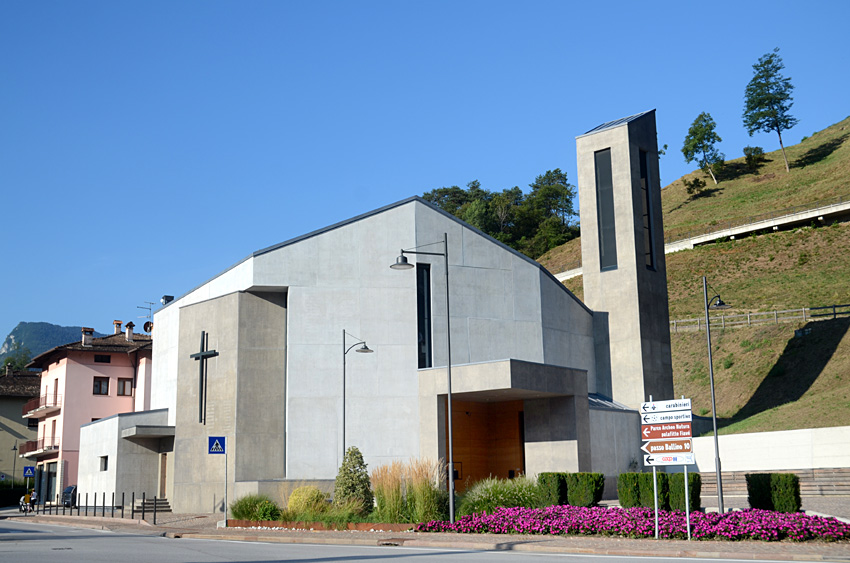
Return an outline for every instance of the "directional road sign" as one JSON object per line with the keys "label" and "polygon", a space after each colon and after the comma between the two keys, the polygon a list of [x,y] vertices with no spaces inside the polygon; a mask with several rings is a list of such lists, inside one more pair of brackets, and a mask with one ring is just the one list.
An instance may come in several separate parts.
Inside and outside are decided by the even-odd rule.
{"label": "directional road sign", "polygon": [[226,442],[224,436],[208,436],[208,454],[226,454]]}
{"label": "directional road sign", "polygon": [[692,435],[691,422],[683,423],[672,423],[652,424],[642,425],[641,438],[645,440],[672,439],[677,439],[690,438]]}
{"label": "directional road sign", "polygon": [[35,477],[35,466],[24,466],[24,468],[23,477],[26,478]]}
{"label": "directional road sign", "polygon": [[676,423],[677,422],[690,422],[692,419],[692,414],[690,410],[686,411],[676,411],[657,413],[640,414],[642,424]]}
{"label": "directional road sign", "polygon": [[694,464],[695,462],[693,453],[685,453],[681,454],[654,454],[644,455],[644,465],[647,466],[675,465],[687,465]]}
{"label": "directional road sign", "polygon": [[654,401],[641,403],[640,413],[654,413],[681,410],[691,410],[691,399],[684,399],[661,401]]}
{"label": "directional road sign", "polygon": [[684,453],[688,453],[692,452],[692,443],[691,439],[681,439],[677,440],[657,440],[645,442],[641,448],[645,452],[651,454],[661,454]]}

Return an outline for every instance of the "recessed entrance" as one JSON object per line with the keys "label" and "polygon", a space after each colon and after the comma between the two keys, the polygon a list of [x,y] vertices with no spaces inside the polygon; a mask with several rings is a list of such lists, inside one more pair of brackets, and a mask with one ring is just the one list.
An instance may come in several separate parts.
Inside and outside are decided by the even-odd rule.
{"label": "recessed entrance", "polygon": [[523,401],[493,402],[468,402],[453,399],[453,453],[456,475],[455,487],[458,492],[463,491],[476,482],[491,476],[501,478],[512,478],[525,472],[524,445],[524,422]]}

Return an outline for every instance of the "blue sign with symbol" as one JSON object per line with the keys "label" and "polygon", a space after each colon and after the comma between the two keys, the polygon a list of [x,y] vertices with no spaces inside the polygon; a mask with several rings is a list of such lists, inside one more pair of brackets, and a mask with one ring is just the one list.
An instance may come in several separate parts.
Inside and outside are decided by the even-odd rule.
{"label": "blue sign with symbol", "polygon": [[33,477],[35,477],[35,467],[33,466],[24,466],[24,470],[23,475],[24,478]]}
{"label": "blue sign with symbol", "polygon": [[226,454],[225,438],[224,436],[209,436],[208,439],[208,454]]}

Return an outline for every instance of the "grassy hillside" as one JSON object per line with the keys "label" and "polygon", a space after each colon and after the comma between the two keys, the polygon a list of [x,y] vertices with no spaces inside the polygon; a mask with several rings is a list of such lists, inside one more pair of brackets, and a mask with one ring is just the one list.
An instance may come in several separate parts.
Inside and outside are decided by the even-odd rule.
{"label": "grassy hillside", "polygon": [[[712,331],[713,351],[719,420],[723,433],[733,433],[844,425],[850,422],[850,318],[802,324],[787,323]],[[850,303],[850,224],[845,223],[770,233],[710,245],[666,255],[671,320],[703,316],[702,275],[706,275],[714,291],[732,306],[731,314]],[[718,186],[708,185],[707,194],[696,198],[687,195],[681,179],[662,190],[666,239],[679,238],[691,230],[727,220],[810,203],[850,192],[850,117],[786,150],[793,169],[786,175],[780,152],[769,153],[757,174],[746,172],[742,158],[730,162]],[[710,397],[705,332],[672,334],[675,395],[692,397],[696,414],[710,414]],[[581,258],[579,238],[544,255],[540,261],[555,274],[571,267]],[[564,282],[579,298],[583,298],[582,276]],[[811,328],[810,334],[795,339],[795,329]]]}

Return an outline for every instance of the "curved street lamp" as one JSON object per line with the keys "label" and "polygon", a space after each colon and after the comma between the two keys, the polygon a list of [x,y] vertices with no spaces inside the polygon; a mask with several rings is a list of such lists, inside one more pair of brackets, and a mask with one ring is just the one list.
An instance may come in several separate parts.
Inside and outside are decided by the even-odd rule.
{"label": "curved street lamp", "polygon": [[[343,366],[342,391],[342,459],[344,459],[346,448],[346,361],[347,354],[356,346],[361,345],[356,351],[358,353],[373,353],[374,351],[368,347],[364,341],[357,337],[348,333],[343,328]],[[347,336],[359,341],[355,343],[347,346]]]}
{"label": "curved street lamp", "polygon": [[706,276],[702,277],[704,293],[705,316],[706,324],[711,397],[713,429],[715,452],[715,463],[717,487],[718,505],[719,512],[723,515],[724,511],[723,495],[721,473],[721,462],[719,452],[719,444],[717,426],[714,374],[713,368],[709,309],[718,310],[727,309],[731,307],[722,300],[719,295],[716,295],[709,300],[707,294],[707,285]]}
{"label": "curved street lamp", "polygon": [[447,453],[448,470],[447,474],[449,501],[449,519],[452,524],[455,519],[454,484],[453,450],[452,433],[452,387],[451,364],[451,339],[449,293],[449,271],[448,256],[447,233],[444,233],[442,244],[444,248],[442,253],[436,252],[419,251],[415,249],[430,246],[440,243],[432,243],[415,247],[409,250],[402,249],[394,264],[389,267],[396,270],[408,270],[414,268],[414,264],[410,264],[405,254],[414,254],[434,256],[442,256],[444,260],[446,292],[446,329],[447,351],[447,407],[448,415],[447,422],[448,426]]}

